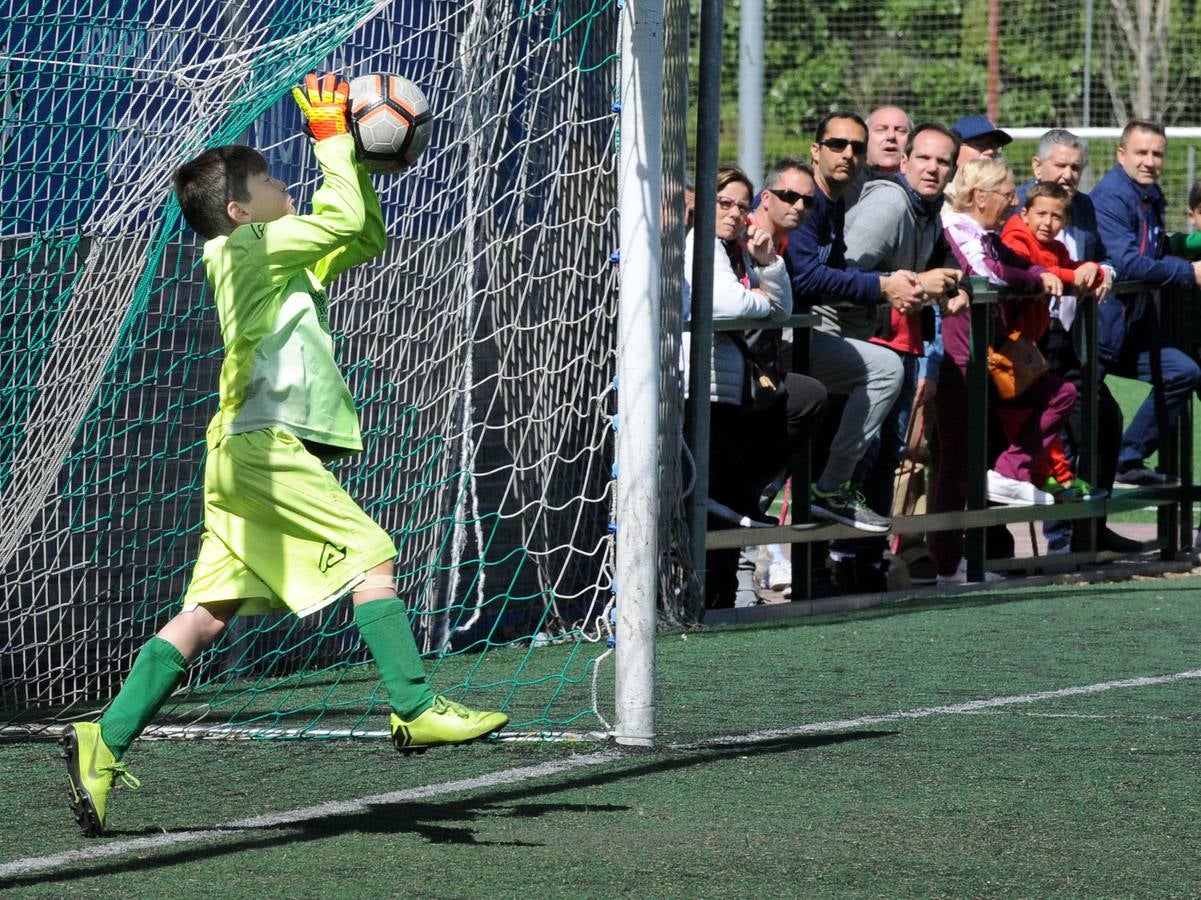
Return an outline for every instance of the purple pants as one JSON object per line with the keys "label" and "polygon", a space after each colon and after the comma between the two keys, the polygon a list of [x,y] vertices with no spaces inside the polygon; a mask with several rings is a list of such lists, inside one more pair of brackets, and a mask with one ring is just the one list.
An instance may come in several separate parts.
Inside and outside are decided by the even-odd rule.
{"label": "purple pants", "polygon": [[[990,388],[990,404],[999,408],[1032,411],[1009,443],[991,466],[1000,474],[1021,481],[1030,481],[1032,461],[1045,452],[1066,425],[1077,395],[1075,386],[1055,375],[1047,374],[1020,396],[1009,401],[1001,401]],[[968,403],[965,372],[952,358],[944,358],[935,400],[938,446],[938,462],[933,501],[933,512],[962,511],[967,501]],[[943,531],[928,534],[928,545],[939,574],[952,574],[963,557],[963,531]]]}

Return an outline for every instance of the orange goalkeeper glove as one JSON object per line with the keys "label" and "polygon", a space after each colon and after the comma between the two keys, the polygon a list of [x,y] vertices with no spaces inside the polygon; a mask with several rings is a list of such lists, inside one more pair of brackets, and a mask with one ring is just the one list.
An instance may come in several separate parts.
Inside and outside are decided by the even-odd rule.
{"label": "orange goalkeeper glove", "polygon": [[293,87],[293,97],[306,118],[305,129],[316,141],[348,133],[347,107],[349,94],[349,84],[332,73],[325,73],[319,77],[316,73],[310,73],[305,76],[303,88],[299,86]]}

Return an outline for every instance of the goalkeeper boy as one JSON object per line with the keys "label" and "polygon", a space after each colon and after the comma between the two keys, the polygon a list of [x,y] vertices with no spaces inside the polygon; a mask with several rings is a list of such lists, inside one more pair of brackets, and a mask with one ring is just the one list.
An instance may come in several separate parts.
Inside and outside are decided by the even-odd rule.
{"label": "goalkeeper boy", "polygon": [[269,176],[265,159],[249,147],[225,146],[208,150],[175,171],[174,186],[186,221],[204,239],[203,258],[216,303],[225,350],[219,385],[219,408],[208,429],[204,485],[205,527],[195,568],[180,612],[143,646],[123,686],[99,722],[70,724],[62,735],[75,817],[86,836],[102,834],[110,791],[117,776],[133,788],[139,784],[121,763],[127,749],[184,677],[187,665],[214,642],[234,616],[286,609],[305,617],[351,592],[356,624],[377,665],[390,698],[392,738],[398,750],[470,742],[495,732],[509,722],[504,713],[475,711],[431,693],[405,608],[394,587],[392,540],[344,491],[322,462],[363,450],[353,400],[333,356],[325,287],[340,273],[382,252],[386,241],[380,204],[368,177],[358,165],[346,117],[347,84],[334,75],[309,75],[293,92],[316,142],[315,153],[324,176],[308,215],[296,215],[285,184]]}

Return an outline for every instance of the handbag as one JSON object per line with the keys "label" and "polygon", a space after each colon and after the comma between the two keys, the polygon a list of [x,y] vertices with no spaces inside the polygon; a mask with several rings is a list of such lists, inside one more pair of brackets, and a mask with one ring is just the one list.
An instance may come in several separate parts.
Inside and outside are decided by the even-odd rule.
{"label": "handbag", "polygon": [[1049,366],[1035,343],[1018,331],[1012,331],[1000,347],[988,349],[988,369],[999,396],[1006,401],[1021,395],[1050,370]]}
{"label": "handbag", "polygon": [[760,357],[750,346],[742,334],[730,333],[729,338],[741,351],[749,371],[747,377],[744,376],[742,406],[758,410],[767,409],[788,396],[783,377],[775,364]]}

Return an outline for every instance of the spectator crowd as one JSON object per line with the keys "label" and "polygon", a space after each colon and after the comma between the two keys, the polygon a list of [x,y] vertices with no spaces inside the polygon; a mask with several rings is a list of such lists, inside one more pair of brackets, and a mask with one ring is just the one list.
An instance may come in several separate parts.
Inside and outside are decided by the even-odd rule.
{"label": "spectator crowd", "polygon": [[[762,318],[762,330],[716,332],[713,342],[710,447],[710,527],[720,528],[778,525],[768,510],[809,446],[812,476],[811,495],[790,500],[808,504],[814,518],[851,526],[861,537],[811,545],[817,594],[886,591],[890,561],[903,554],[911,581],[953,585],[966,581],[962,530],[914,537],[890,535],[893,509],[911,510],[924,490],[925,509],[936,513],[963,510],[967,500],[969,321],[973,276],[1001,291],[991,309],[988,500],[992,504],[1049,506],[1105,497],[1118,486],[1160,486],[1172,478],[1146,464],[1193,393],[1201,390],[1201,368],[1189,353],[1163,344],[1156,289],[1201,285],[1201,234],[1167,234],[1161,188],[1167,136],[1156,121],[1132,120],[1122,131],[1114,164],[1088,194],[1078,189],[1088,160],[1088,144],[1066,129],[1052,129],[1042,136],[1022,183],[1003,151],[1012,138],[982,115],[966,115],[949,127],[935,122],[913,123],[903,109],[886,105],[865,119],[851,111],[833,111],[820,119],[807,155],[776,160],[758,187],[733,165],[718,170],[713,318]],[[1093,481],[1082,479],[1084,326],[1077,312],[1085,297],[1096,301],[1098,373],[1145,381],[1153,388],[1128,425],[1103,379],[1099,387]],[[739,550],[708,553],[706,608],[733,607],[739,587]],[[1043,525],[1048,553],[1067,553],[1085,547],[1084,519],[1058,520],[1052,514]],[[764,548],[757,577],[762,586],[786,590],[790,568],[780,547]],[[1112,530],[1101,516],[1096,529],[1096,549],[1130,554],[1142,546]],[[986,537],[989,559],[1014,555],[1009,529],[993,526]],[[780,325],[796,312],[813,313],[818,323],[791,343]],[[1201,182],[1187,198],[1193,219],[1201,228]],[[691,278],[695,234],[688,232],[684,277]],[[929,470],[920,482],[909,479],[919,462]]]}

